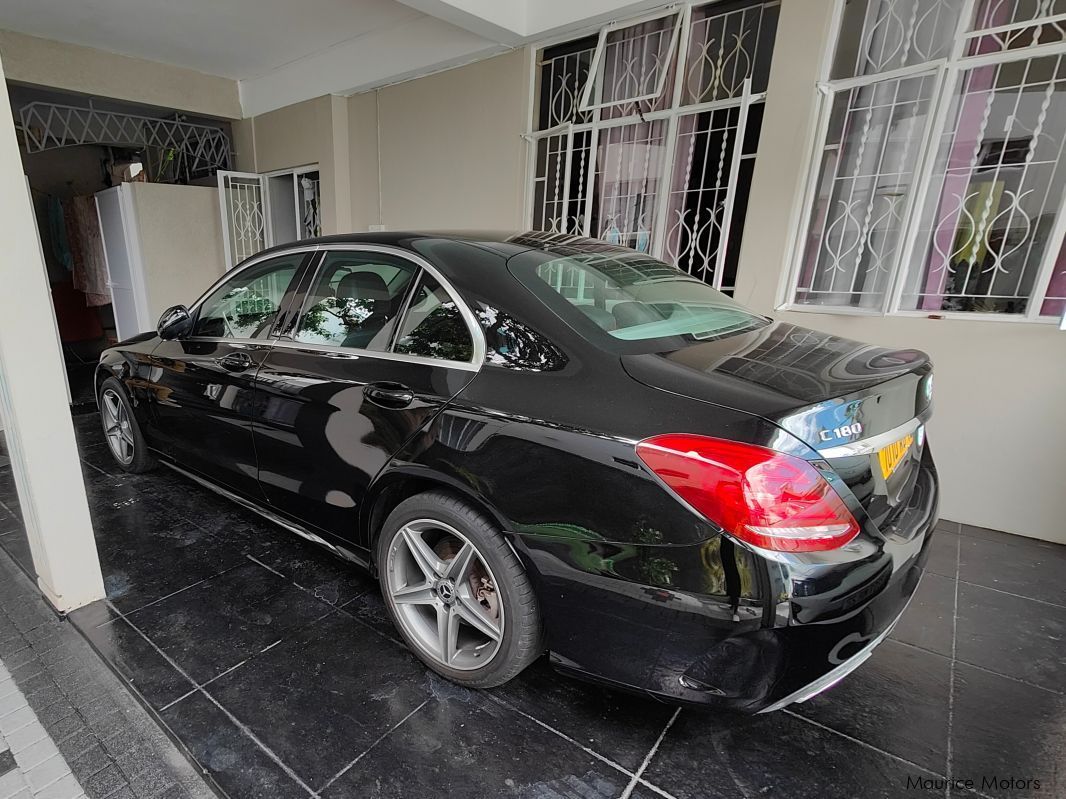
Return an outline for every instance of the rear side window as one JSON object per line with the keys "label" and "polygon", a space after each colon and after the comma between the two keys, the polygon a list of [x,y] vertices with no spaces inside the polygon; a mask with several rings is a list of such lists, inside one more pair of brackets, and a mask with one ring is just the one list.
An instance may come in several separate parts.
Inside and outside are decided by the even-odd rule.
{"label": "rear side window", "polygon": [[633,251],[591,244],[585,252],[578,246],[567,247],[566,255],[543,251],[524,253],[518,266],[512,266],[512,271],[535,294],[586,337],[614,350],[627,350],[626,342],[642,343],[664,349],[695,341],[713,339],[749,331],[768,324],[768,320],[754,313],[710,286],[673,266]]}
{"label": "rear side window", "polygon": [[416,265],[401,258],[384,253],[358,252],[334,252],[326,255],[318,271],[313,288],[306,300],[294,337],[298,342],[379,351],[386,350],[407,291],[419,269]]}
{"label": "rear side window", "polygon": [[423,277],[414,293],[397,335],[394,349],[396,353],[463,362],[469,362],[473,355],[473,344],[470,332],[456,304],[451,297],[429,273],[423,273]]}

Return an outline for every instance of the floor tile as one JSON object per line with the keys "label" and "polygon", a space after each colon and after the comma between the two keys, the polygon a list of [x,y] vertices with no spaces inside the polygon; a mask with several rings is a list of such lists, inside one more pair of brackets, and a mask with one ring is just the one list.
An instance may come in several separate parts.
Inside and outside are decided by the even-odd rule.
{"label": "floor tile", "polygon": [[1066,608],[1061,608],[963,583],[959,587],[959,602],[957,640],[957,656],[959,660],[1058,691],[1066,691]]}
{"label": "floor tile", "polygon": [[117,509],[112,521],[94,521],[98,547],[108,598],[123,612],[131,611],[245,562],[243,555],[227,546],[201,528],[186,522],[175,523],[156,510],[142,516],[151,500],[146,500],[128,508]]}
{"label": "floor tile", "polygon": [[308,793],[250,737],[236,725],[217,707],[202,694],[198,693],[162,712],[162,720],[185,745],[196,760],[229,796],[245,799],[307,799]]}
{"label": "floor tile", "polygon": [[924,576],[907,609],[896,625],[891,635],[893,639],[914,645],[948,657],[952,655],[953,618],[955,598],[955,581],[928,571]]}
{"label": "floor tile", "polygon": [[[987,795],[998,797],[1032,797],[1036,799],[1066,795],[1066,698],[961,664],[956,665],[956,674],[952,741],[954,756],[954,777],[975,780],[975,787]],[[1006,787],[1010,780],[1040,780],[1040,787]]]}
{"label": "floor tile", "polygon": [[316,790],[322,787],[331,777],[430,696],[426,669],[409,653],[342,614],[333,614],[296,636],[254,658],[239,669],[209,685],[209,692],[257,735]]}
{"label": "floor tile", "polygon": [[1066,582],[1061,578],[1066,571],[1066,546],[1008,537],[1013,540],[990,540],[962,535],[959,578],[964,581],[1061,605],[1066,607]]}
{"label": "floor tile", "polygon": [[826,692],[791,708],[796,713],[882,749],[894,753],[931,771],[945,773],[949,707],[950,661],[940,656],[889,640],[876,649],[872,657],[857,670]]}
{"label": "floor tile", "polygon": [[153,707],[158,710],[189,692],[195,686],[171,665],[138,631],[121,617],[112,622],[101,626],[81,628],[83,632],[97,651],[106,659],[125,681]]}
{"label": "floor tile", "polygon": [[925,568],[927,573],[933,573],[953,579],[956,575],[960,537],[956,535],[942,531],[935,531],[930,542],[930,553]]}
{"label": "floor tile", "polygon": [[377,583],[357,565],[346,562],[317,545],[290,534],[283,538],[260,541],[250,549],[257,560],[280,572],[298,585],[310,591],[317,597],[331,604],[342,605],[370,590],[377,590]]}
{"label": "floor tile", "polygon": [[261,566],[245,560],[243,564],[128,615],[128,621],[147,636],[197,682],[201,684],[333,611],[331,607]]}
{"label": "floor tile", "polygon": [[663,741],[643,777],[680,799],[737,799],[751,797],[779,797],[783,799],[851,799],[855,797],[896,799],[907,794],[907,778],[930,776],[926,772],[784,712],[752,717],[684,710]]}
{"label": "floor tile", "polygon": [[619,796],[630,779],[624,774],[523,717],[476,696],[433,699],[368,752],[322,794],[325,799],[352,797],[462,796],[471,799],[502,797],[533,797],[607,799]]}
{"label": "floor tile", "polygon": [[493,695],[630,770],[636,770],[675,710],[671,706],[590,684],[559,674],[542,658],[509,683],[491,691]]}

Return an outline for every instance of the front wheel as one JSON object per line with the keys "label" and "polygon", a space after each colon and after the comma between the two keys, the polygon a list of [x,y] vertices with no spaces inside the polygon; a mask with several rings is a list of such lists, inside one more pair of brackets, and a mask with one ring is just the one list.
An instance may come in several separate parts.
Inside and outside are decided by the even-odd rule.
{"label": "front wheel", "polygon": [[378,538],[377,561],[382,592],[394,623],[413,652],[435,672],[470,688],[486,688],[506,683],[537,658],[542,652],[539,608],[529,580],[518,559],[491,521],[452,495],[433,490],[410,498],[399,504],[388,517]]}
{"label": "front wheel", "polygon": [[99,404],[104,435],[114,459],[123,470],[133,473],[144,473],[154,468],[156,462],[149,452],[122,384],[116,378],[108,377],[101,385],[99,391]]}

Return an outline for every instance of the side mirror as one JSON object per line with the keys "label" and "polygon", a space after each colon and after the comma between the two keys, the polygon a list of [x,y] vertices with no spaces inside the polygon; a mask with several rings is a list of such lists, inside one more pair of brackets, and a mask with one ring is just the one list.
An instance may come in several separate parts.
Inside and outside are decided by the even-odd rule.
{"label": "side mirror", "polygon": [[165,340],[178,338],[190,331],[192,319],[188,308],[183,305],[177,305],[169,308],[161,315],[157,325],[157,335]]}

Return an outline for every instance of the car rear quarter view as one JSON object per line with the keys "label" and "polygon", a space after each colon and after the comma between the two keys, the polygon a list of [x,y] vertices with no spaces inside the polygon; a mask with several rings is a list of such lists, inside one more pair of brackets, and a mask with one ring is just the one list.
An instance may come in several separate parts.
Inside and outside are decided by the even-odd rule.
{"label": "car rear quarter view", "polygon": [[932,398],[932,368],[924,353],[868,345],[761,317],[684,272],[632,250],[559,234],[381,234],[323,238],[262,253],[224,277],[198,304],[165,313],[158,334],[124,342],[103,355],[97,383],[105,429],[118,462],[135,471],[161,461],[379,575],[386,606],[408,646],[432,669],[466,686],[486,687],[503,683],[546,652],[559,670],[671,701],[757,712],[800,702],[846,676],[891,630],[918,585],[937,514],[937,479],[925,434]]}

